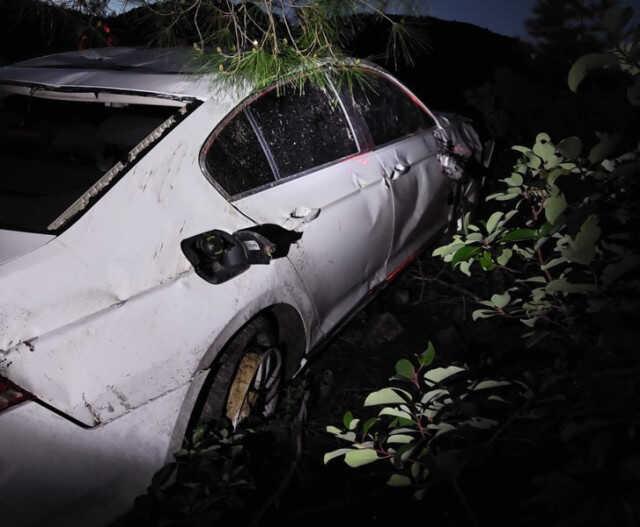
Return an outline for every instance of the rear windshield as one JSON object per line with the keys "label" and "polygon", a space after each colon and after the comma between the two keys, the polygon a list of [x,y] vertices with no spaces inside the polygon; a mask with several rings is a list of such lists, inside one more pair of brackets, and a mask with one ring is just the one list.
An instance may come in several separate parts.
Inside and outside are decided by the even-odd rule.
{"label": "rear windshield", "polygon": [[126,164],[128,152],[178,110],[172,107],[135,105],[107,106],[101,103],[74,102],[42,99],[20,95],[10,95],[0,99],[0,228],[38,232],[46,232],[58,217],[119,161]]}

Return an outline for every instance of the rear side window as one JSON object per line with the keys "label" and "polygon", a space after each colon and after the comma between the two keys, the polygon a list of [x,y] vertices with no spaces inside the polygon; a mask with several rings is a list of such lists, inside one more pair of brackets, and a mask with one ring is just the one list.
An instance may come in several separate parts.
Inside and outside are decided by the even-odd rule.
{"label": "rear side window", "polygon": [[0,98],[0,228],[36,232],[45,232],[57,230],[92,205],[103,190],[93,187],[107,174],[113,180],[141,156],[139,152],[130,158],[129,154],[153,131],[172,129],[178,119],[178,110],[174,107],[142,105],[116,105],[49,99],[13,94]]}
{"label": "rear side window", "polygon": [[435,125],[434,121],[399,87],[390,81],[380,77],[368,77],[365,84],[353,86],[353,103],[356,110],[360,112],[369,128],[375,145],[380,146],[394,141],[423,129],[427,129]]}
{"label": "rear side window", "polygon": [[215,139],[206,153],[205,162],[208,172],[219,185],[231,196],[251,190],[274,181],[274,176],[261,146],[246,115],[242,112],[226,125]]}
{"label": "rear side window", "polygon": [[358,148],[344,113],[337,100],[333,100],[321,90],[310,85],[306,85],[303,93],[296,91],[279,94],[274,90],[269,92],[253,103],[249,109],[269,147],[279,171],[279,177],[284,178],[325,164],[358,152]]}

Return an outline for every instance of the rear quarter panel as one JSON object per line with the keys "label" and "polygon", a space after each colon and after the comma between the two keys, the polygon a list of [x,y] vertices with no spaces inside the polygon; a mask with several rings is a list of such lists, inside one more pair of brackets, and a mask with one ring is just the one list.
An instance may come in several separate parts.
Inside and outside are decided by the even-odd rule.
{"label": "rear quarter panel", "polygon": [[286,258],[265,266],[257,266],[224,284],[214,286],[197,277],[180,249],[180,240],[214,228],[232,232],[252,224],[219,195],[205,179],[198,164],[199,149],[217,122],[235,105],[233,99],[205,102],[164,138],[74,225],[44,247],[0,267],[0,373],[61,411],[90,426],[108,422],[145,403],[190,382],[196,372],[209,364],[227,338],[255,313],[273,303],[289,303],[300,312],[303,320],[311,323],[315,314]]}

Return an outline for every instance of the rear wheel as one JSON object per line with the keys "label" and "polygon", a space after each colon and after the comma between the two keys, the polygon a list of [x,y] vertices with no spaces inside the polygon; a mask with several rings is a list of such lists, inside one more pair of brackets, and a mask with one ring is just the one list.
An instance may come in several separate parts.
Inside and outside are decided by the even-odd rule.
{"label": "rear wheel", "polygon": [[214,366],[203,387],[191,420],[191,430],[202,425],[227,418],[234,429],[250,417],[269,417],[275,413],[278,401],[278,392],[284,377],[284,357],[278,342],[275,325],[265,316],[258,316],[243,327],[229,342]]}

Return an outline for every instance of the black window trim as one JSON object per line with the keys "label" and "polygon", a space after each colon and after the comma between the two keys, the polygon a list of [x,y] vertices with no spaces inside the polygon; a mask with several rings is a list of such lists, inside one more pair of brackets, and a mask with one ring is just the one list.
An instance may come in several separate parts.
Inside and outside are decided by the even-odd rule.
{"label": "black window trim", "polygon": [[249,122],[261,148],[266,157],[274,178],[275,182],[281,180],[280,169],[273,155],[273,153],[259,127],[256,119],[250,104],[243,109],[243,112]]}
{"label": "black window trim", "polygon": [[[228,202],[235,202],[247,197],[270,189],[279,185],[324,169],[370,151],[366,142],[360,135],[362,131],[360,127],[355,125],[353,121],[353,115],[348,111],[343,99],[331,79],[327,76],[328,84],[331,90],[336,97],[344,116],[356,146],[356,152],[328,162],[282,178],[277,164],[271,150],[250,111],[250,105],[263,96],[283,85],[284,82],[272,85],[247,97],[229,112],[214,128],[205,141],[200,151],[199,158],[199,165],[205,177]],[[206,155],[214,142],[222,131],[233,119],[237,117],[240,113],[244,113],[249,121],[272,171],[273,181],[253,188],[243,192],[231,195],[217,182],[206,166]]]}

